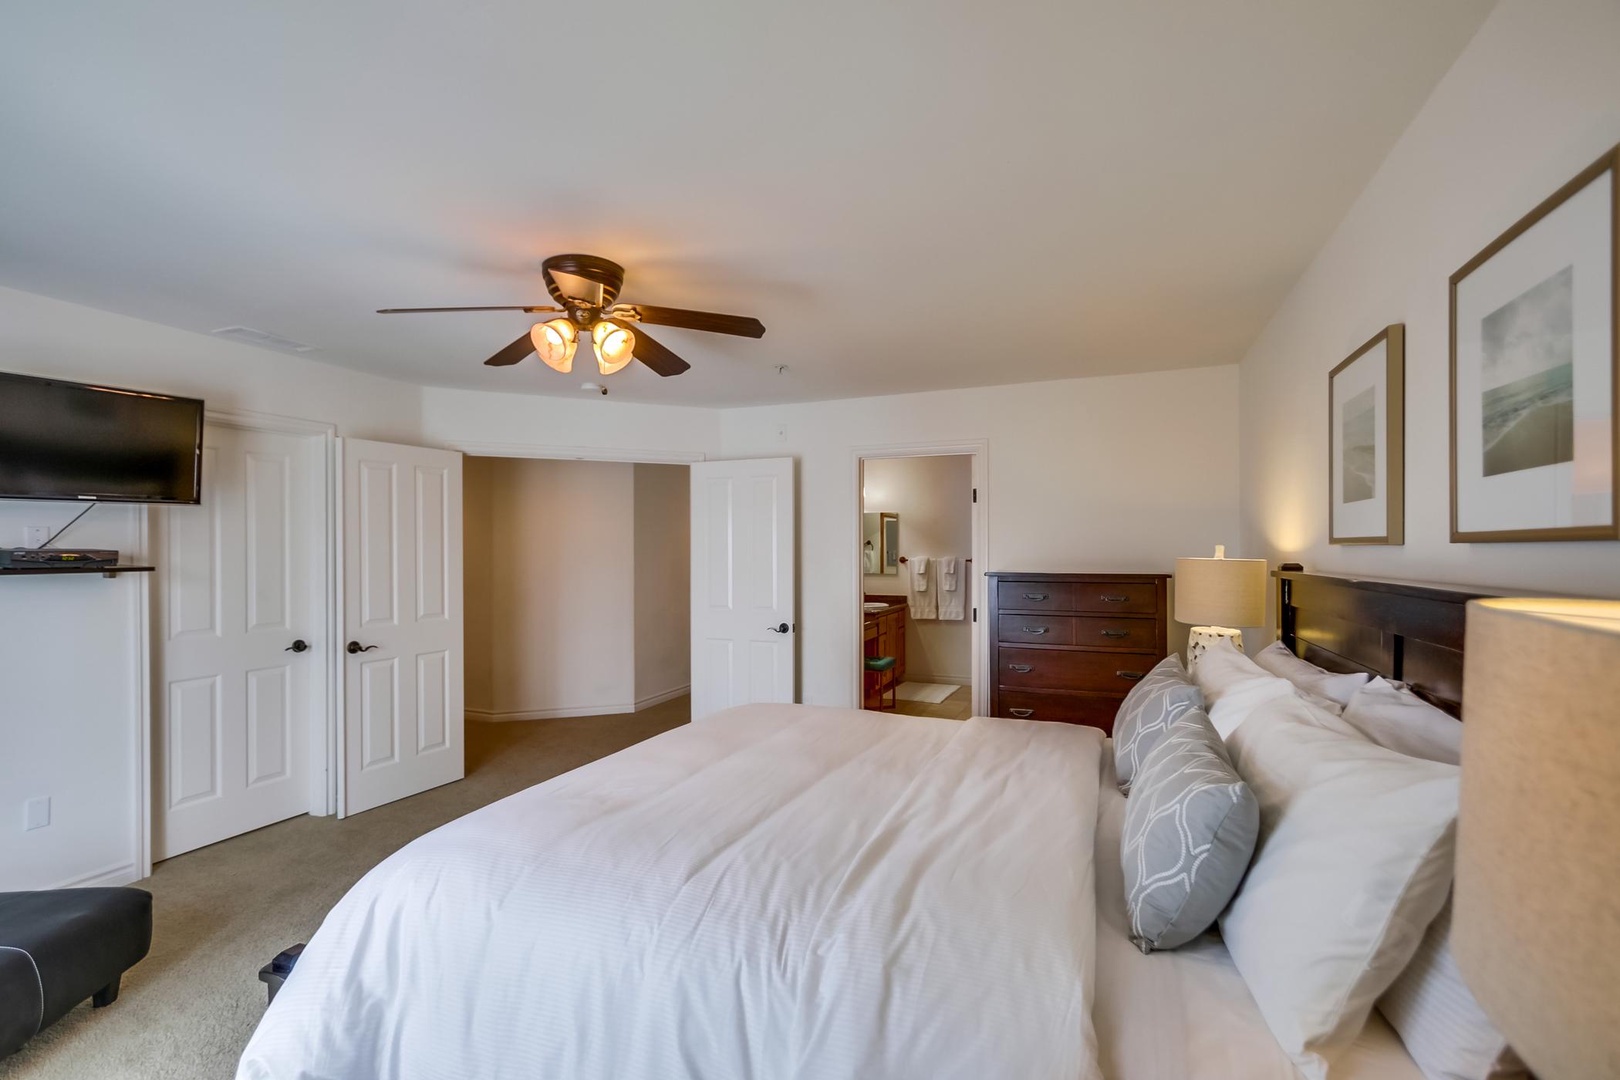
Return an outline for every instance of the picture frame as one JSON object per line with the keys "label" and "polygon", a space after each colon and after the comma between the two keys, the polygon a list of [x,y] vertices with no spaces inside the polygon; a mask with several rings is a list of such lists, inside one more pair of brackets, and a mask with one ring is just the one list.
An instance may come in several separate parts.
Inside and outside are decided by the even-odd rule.
{"label": "picture frame", "polygon": [[1450,401],[1451,543],[1606,540],[1620,540],[1620,291],[1620,149],[1617,145],[1496,238],[1450,278]]}
{"label": "picture frame", "polygon": [[1405,324],[1390,324],[1329,372],[1329,544],[1404,545]]}

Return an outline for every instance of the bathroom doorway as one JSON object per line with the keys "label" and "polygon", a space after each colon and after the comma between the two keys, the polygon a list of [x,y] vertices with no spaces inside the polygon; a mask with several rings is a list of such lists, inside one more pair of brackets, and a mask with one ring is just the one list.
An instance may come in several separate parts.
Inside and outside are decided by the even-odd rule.
{"label": "bathroom doorway", "polygon": [[979,655],[976,620],[981,609],[980,528],[979,452],[951,450],[865,452],[858,458],[859,570],[859,701],[866,710],[961,720],[977,713],[975,687]]}

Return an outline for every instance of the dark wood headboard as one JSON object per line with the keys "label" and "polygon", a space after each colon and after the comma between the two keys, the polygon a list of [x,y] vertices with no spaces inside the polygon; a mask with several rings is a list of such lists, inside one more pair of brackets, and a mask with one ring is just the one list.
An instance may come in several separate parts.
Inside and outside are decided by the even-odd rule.
{"label": "dark wood headboard", "polygon": [[1287,570],[1272,571],[1278,582],[1278,625],[1282,642],[1297,655],[1328,670],[1339,672],[1367,672],[1408,683],[1417,694],[1456,717],[1461,715],[1466,602],[1501,593],[1404,582],[1364,580]]}

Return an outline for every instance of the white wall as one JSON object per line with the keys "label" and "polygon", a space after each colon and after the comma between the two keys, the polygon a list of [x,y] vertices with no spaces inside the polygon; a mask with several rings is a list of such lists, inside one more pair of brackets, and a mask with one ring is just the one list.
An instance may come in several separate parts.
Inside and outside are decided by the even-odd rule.
{"label": "white wall", "polygon": [[[632,711],[634,704],[634,472],[627,463],[490,458],[467,458],[465,469],[483,493],[486,518],[475,526],[475,535],[488,538],[489,585],[476,598],[488,606],[480,611],[468,596],[467,619],[486,624],[487,672],[468,667],[470,717],[503,720]],[[473,700],[484,702],[483,711],[474,710]],[[482,508],[468,503],[468,516]]]}
{"label": "white wall", "polygon": [[684,465],[637,464],[633,466],[634,566],[634,697],[638,708],[679,695],[690,687],[690,470]]}
{"label": "white wall", "polygon": [[493,504],[497,459],[468,457],[463,460],[464,642],[464,689],[466,714],[483,717],[494,711],[493,672],[494,635],[493,614],[495,581]]}
{"label": "white wall", "polygon": [[975,564],[975,583],[990,570],[1169,572],[1176,557],[1227,543],[1238,554],[1237,481],[1237,368],[1225,367],[724,411],[721,450],[728,457],[796,456],[799,460],[799,628],[802,701],[848,707],[856,703],[855,663],[860,590],[855,459],[895,447],[984,440],[988,475],[979,492],[989,531],[982,564]]}
{"label": "white wall", "polygon": [[[492,393],[429,387],[422,389],[422,426],[425,438],[435,445],[452,446],[487,455],[573,457],[631,461],[691,461],[714,455],[719,445],[719,410],[629,403],[589,394],[567,399],[513,393]],[[520,381],[527,373],[520,369],[511,374]]]}
{"label": "white wall", "polygon": [[[1241,502],[1247,553],[1300,561],[1310,570],[1502,587],[1620,595],[1620,543],[1449,544],[1448,278],[1483,247],[1620,139],[1620,5],[1611,0],[1502,0],[1410,126],[1240,366],[1242,407]],[[1330,546],[1327,542],[1327,374],[1333,366],[1388,323],[1406,323],[1406,545],[1399,547]]]}
{"label": "white wall", "polygon": [[[897,512],[901,554],[913,557],[954,555],[966,559],[973,551],[972,457],[965,454],[892,458],[868,458],[865,465],[864,504],[867,512]],[[907,620],[906,678],[916,681],[971,682],[972,637],[975,630],[970,614],[962,620]],[[902,565],[900,575],[867,575],[864,579],[865,593],[904,594],[908,569]],[[970,577],[973,568],[963,567]]]}
{"label": "white wall", "polygon": [[[135,880],[145,855],[139,842],[147,763],[139,756],[149,715],[140,614],[162,586],[157,575],[0,580],[0,626],[6,630],[6,647],[0,650],[0,890]],[[413,442],[419,440],[420,388],[12,290],[0,289],[0,369],[201,397],[210,408],[269,413],[335,423],[341,434]],[[148,516],[165,511],[103,504],[78,523],[63,543],[118,548],[132,559],[148,556]],[[0,501],[0,546],[21,546],[25,525],[61,526],[82,507],[67,503]],[[38,795],[52,798],[52,825],[24,833],[23,802]]]}

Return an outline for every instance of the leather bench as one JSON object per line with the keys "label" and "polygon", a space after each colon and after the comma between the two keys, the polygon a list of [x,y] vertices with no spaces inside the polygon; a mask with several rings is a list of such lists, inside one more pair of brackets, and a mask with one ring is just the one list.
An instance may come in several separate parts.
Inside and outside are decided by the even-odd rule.
{"label": "leather bench", "polygon": [[135,888],[77,888],[71,889],[0,893],[0,1057],[6,1057],[88,997],[98,1009],[116,1001],[122,974],[148,954],[152,931],[152,901],[149,893]]}

